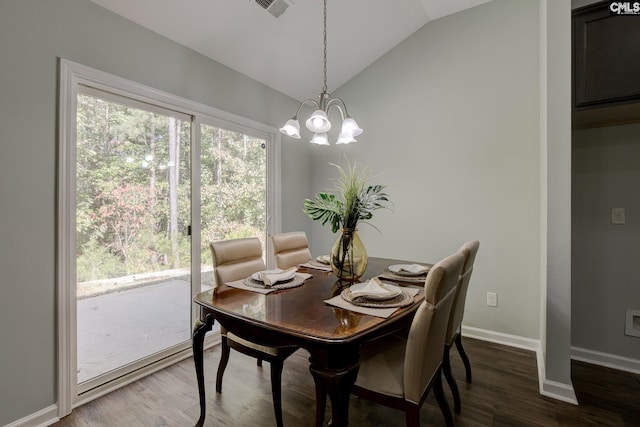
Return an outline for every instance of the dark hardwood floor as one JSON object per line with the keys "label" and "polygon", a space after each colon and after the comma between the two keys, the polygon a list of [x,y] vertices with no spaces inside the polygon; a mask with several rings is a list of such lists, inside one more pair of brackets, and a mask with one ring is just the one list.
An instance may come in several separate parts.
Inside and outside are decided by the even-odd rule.
{"label": "dark hardwood floor", "polygon": [[[471,361],[473,376],[473,384],[464,383],[464,368],[456,351],[452,350],[452,365],[461,392],[462,412],[454,418],[456,426],[640,426],[640,376],[578,362],[572,362],[573,383],[580,405],[576,406],[539,395],[535,354],[531,352],[476,340],[464,338],[463,342]],[[74,410],[72,414],[54,425],[59,427],[104,426],[192,426],[199,415],[197,388],[192,358],[181,362]],[[207,399],[207,418],[204,426],[254,427],[275,425],[271,398],[268,362],[262,368],[255,366],[255,359],[233,352],[224,378],[222,394],[215,393],[214,384],[220,349],[216,347],[205,352]],[[308,367],[307,355],[302,349],[285,361],[282,383],[284,426],[312,426],[314,422],[314,386]],[[350,426],[404,426],[404,415],[400,412],[352,397],[350,407]],[[424,426],[441,426],[443,420],[432,393],[422,407],[421,420]],[[445,383],[445,389],[451,406],[452,399]],[[326,420],[331,417],[328,406]]]}

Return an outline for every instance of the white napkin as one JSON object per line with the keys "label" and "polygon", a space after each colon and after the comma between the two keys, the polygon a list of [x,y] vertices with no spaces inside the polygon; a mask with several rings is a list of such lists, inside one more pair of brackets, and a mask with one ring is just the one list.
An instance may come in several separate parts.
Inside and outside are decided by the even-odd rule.
{"label": "white napkin", "polygon": [[379,278],[375,277],[368,281],[356,284],[350,287],[350,294],[352,299],[360,297],[376,297],[381,298],[387,296],[391,296],[397,294],[397,292],[386,288]]}
{"label": "white napkin", "polygon": [[330,255],[321,255],[317,257],[316,260],[317,261],[323,264],[329,265],[330,263]]}
{"label": "white napkin", "polygon": [[286,270],[277,269],[273,270],[262,271],[259,273],[260,279],[264,282],[265,286],[269,287],[280,281],[288,280],[294,277],[297,269],[296,267],[292,267]]}
{"label": "white napkin", "polygon": [[426,273],[429,269],[429,268],[419,264],[412,264],[408,265],[403,265],[400,269],[400,271],[404,271],[415,274]]}

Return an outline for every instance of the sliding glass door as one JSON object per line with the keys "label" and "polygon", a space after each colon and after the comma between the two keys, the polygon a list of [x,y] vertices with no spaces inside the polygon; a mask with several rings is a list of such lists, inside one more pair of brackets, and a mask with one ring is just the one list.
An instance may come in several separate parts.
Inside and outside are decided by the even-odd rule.
{"label": "sliding glass door", "polygon": [[137,367],[137,362],[189,340],[191,321],[190,191],[191,187],[191,117],[86,87],[77,96],[76,190],[77,352],[77,380],[81,390],[109,380]]}
{"label": "sliding glass door", "polygon": [[267,252],[266,235],[280,230],[280,149],[277,129],[84,66],[60,59],[57,244],[58,416],[67,416],[72,408],[191,355],[191,328],[198,315],[192,300],[195,295],[212,284],[212,264],[208,243],[213,240],[258,236]]}

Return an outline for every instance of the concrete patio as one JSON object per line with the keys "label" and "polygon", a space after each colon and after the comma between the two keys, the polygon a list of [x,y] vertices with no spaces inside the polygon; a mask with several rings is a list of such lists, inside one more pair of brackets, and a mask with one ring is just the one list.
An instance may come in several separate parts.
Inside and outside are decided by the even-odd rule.
{"label": "concrete patio", "polygon": [[[99,291],[94,295],[77,299],[78,384],[85,381],[184,341],[190,340],[192,323],[190,316],[192,299],[190,293],[189,276],[182,275],[175,278],[147,283],[138,283],[132,287],[133,282],[127,280],[128,286],[111,286],[108,292]],[[203,288],[210,287],[206,283]]]}

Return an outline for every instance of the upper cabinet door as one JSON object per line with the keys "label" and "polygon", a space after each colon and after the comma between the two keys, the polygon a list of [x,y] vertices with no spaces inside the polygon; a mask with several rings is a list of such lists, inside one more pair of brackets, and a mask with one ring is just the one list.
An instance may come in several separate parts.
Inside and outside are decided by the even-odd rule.
{"label": "upper cabinet door", "polygon": [[574,108],[578,109],[609,106],[624,103],[640,101],[640,15],[616,15],[611,13],[609,0],[574,11],[573,15],[574,73]]}

